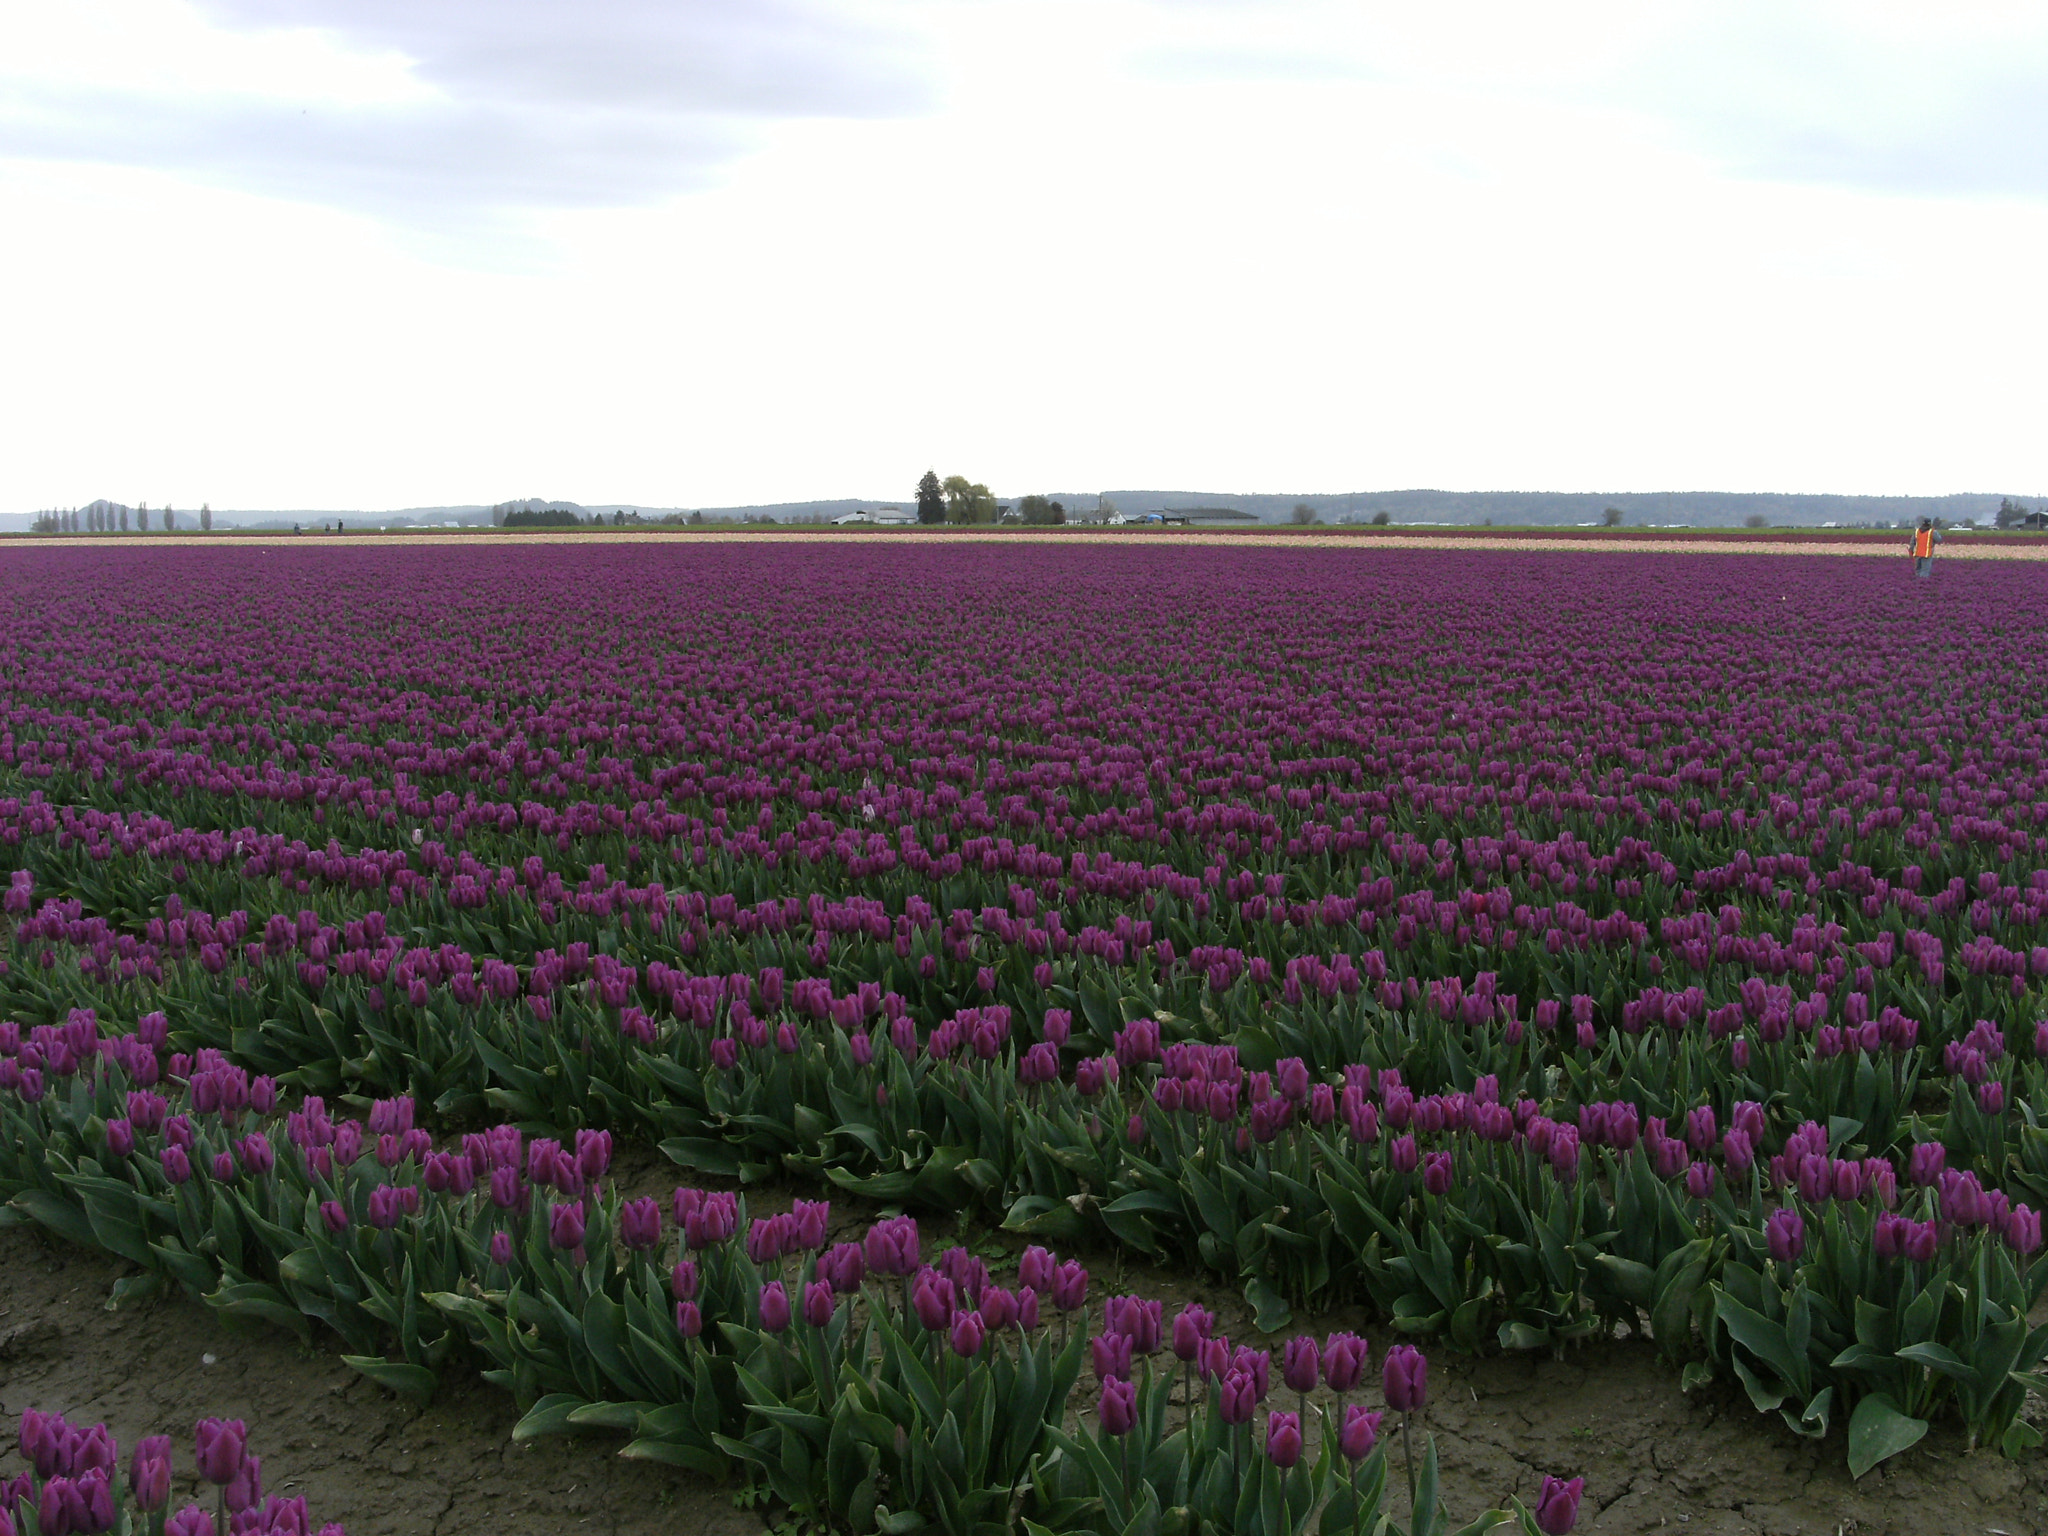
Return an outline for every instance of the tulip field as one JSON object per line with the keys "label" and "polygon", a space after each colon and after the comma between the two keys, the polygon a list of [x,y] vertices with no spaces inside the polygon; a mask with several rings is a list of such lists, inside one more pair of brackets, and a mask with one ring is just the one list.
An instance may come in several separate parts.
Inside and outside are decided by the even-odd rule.
{"label": "tulip field", "polygon": [[[1486,1510],[1447,1507],[1429,1417],[1433,1358],[1566,1357],[1598,1340],[1648,1339],[1674,1382],[1733,1393],[1761,1443],[1815,1441],[1859,1479],[1939,1430],[1981,1458],[2041,1455],[2048,1120],[2048,568],[1983,559],[1913,583],[1906,562],[1782,555],[843,542],[534,545],[452,547],[10,548],[0,571],[0,1220],[125,1260],[116,1298],[182,1290],[225,1318],[287,1331],[415,1402],[468,1370],[517,1400],[519,1439],[560,1434],[744,1491],[807,1532],[1558,1534],[1588,1527],[1603,1490],[1572,1466],[1540,1467]],[[0,1535],[309,1533],[305,1503],[267,1495],[241,1423],[207,1419],[192,1446],[199,1500],[173,1510],[167,1440],[117,1447],[38,1408],[0,1480]],[[1111,1284],[1126,1262],[1241,1298],[1234,1337],[1209,1308]],[[620,1178],[628,1153],[668,1170],[658,1190]],[[1370,1326],[1310,1329],[1340,1307]]]}

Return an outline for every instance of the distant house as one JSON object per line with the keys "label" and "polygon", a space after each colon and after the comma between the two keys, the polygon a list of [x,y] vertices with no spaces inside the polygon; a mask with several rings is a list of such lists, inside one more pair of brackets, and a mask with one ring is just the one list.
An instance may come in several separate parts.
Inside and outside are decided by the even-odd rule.
{"label": "distant house", "polygon": [[915,516],[896,506],[872,509],[858,509],[835,517],[830,521],[835,525],[907,526],[915,523]]}

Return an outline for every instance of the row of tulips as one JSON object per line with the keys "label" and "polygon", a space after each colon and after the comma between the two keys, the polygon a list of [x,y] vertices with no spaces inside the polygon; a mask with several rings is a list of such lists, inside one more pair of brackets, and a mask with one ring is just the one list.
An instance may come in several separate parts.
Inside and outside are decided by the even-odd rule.
{"label": "row of tulips", "polygon": [[[23,1412],[16,1446],[28,1469],[0,1480],[0,1536],[308,1536],[316,1534],[305,1498],[264,1494],[262,1460],[250,1449],[244,1421],[204,1418],[194,1427],[192,1484],[213,1490],[210,1502],[189,1501],[173,1511],[176,1474],[171,1436],[149,1435],[135,1444],[124,1475],[119,1444],[104,1423],[87,1428],[32,1408]],[[317,1536],[346,1536],[340,1523],[319,1525]]]}
{"label": "row of tulips", "polygon": [[[866,982],[840,999],[826,992],[793,1008],[780,969],[709,977],[659,970],[667,1005],[660,1013],[601,995],[593,978],[541,1020],[520,1004],[462,1004],[414,982],[408,996],[359,980],[329,985],[318,1002],[290,991],[287,961],[275,960],[272,986],[248,991],[201,989],[163,1000],[181,1043],[214,1046],[309,1092],[416,1093],[445,1118],[483,1118],[494,1111],[565,1129],[599,1122],[688,1149],[709,1169],[742,1176],[765,1166],[895,1177],[895,1158],[973,1139],[939,1068],[948,1058],[1052,1090],[1070,1071],[1084,1097],[1095,1070],[1084,1052],[1112,1045],[1123,1059],[1126,1028],[1157,1028],[1159,1041],[1230,1038],[1247,1064],[1360,1062],[1401,1068],[1418,1086],[1453,1088],[1488,1075],[1539,1098],[1561,1077],[1574,1098],[1623,1097],[1666,1116],[1752,1097],[1780,1107],[1787,1121],[1854,1121],[1861,1141],[1880,1152],[1934,1136],[1988,1181],[2048,1197],[2042,1027],[2027,1025],[2008,1048],[2009,1029],[1979,1018],[1934,1051],[1917,1018],[1860,990],[1843,994],[1839,1025],[1828,1023],[1826,996],[1791,1005],[1788,989],[1745,984],[1728,1029],[1686,1027],[1705,1002],[1673,993],[1662,1028],[1594,1030],[1600,1005],[1587,993],[1537,1004],[1526,1027],[1486,974],[1462,1000],[1486,1003],[1485,1018],[1469,1023],[1447,1008],[1391,1010],[1368,996],[1315,998],[1230,1029],[1213,1012],[1143,1024],[1144,996],[1105,1000],[1082,990],[1077,1008],[1046,1008],[1040,1039],[1012,1038],[1014,1011],[1002,1003],[963,1008],[920,1030],[903,995]],[[874,1066],[893,1049],[910,1067],[881,1083]],[[856,1115],[844,1107],[881,1089],[890,1101]],[[1790,1034],[1772,1022],[1789,1009],[1796,1016]],[[605,962],[602,955],[568,958],[571,968]],[[866,1135],[864,1120],[892,1122]]]}
{"label": "row of tulips", "polygon": [[[913,1218],[879,1222],[858,1242],[828,1243],[830,1210],[819,1203],[753,1221],[736,1195],[682,1189],[668,1206],[603,1190],[609,1138],[588,1132],[569,1148],[501,1127],[446,1153],[421,1148],[405,1101],[375,1105],[367,1132],[311,1102],[267,1124],[233,1087],[233,1069],[207,1062],[190,1081],[227,1080],[196,1117],[189,1084],[178,1114],[153,1090],[126,1089],[119,1118],[86,1117],[109,1144],[100,1159],[66,1156],[47,1119],[14,1161],[49,1160],[50,1181],[16,1194],[13,1206],[75,1238],[142,1240],[167,1272],[198,1289],[224,1312],[279,1321],[376,1322],[401,1357],[348,1355],[355,1367],[395,1389],[426,1393],[452,1342],[473,1348],[495,1380],[531,1404],[518,1435],[588,1427],[628,1430],[627,1452],[719,1476],[738,1466],[800,1512],[848,1520],[854,1530],[992,1532],[1023,1518],[1042,1531],[1161,1529],[1272,1532],[1378,1530],[1385,1469],[1375,1448],[1381,1416],[1345,1400],[1369,1367],[1367,1346],[1353,1336],[1290,1340],[1279,1369],[1298,1406],[1267,1405],[1274,1357],[1218,1336],[1207,1313],[1189,1306],[1166,1329],[1159,1302],[1116,1296],[1092,1307],[1088,1273],[1038,1247],[1024,1253],[1014,1289],[996,1284],[980,1260],[956,1247],[929,1265]],[[1518,1521],[1526,1531],[1569,1531],[1582,1485],[1551,1479],[1532,1511],[1490,1512],[1465,1530]],[[271,1533],[253,1456],[224,1479],[224,1531]],[[1248,1469],[1257,1497],[1217,1478],[1212,1450],[1226,1440],[1243,1460],[1244,1425],[1265,1412],[1264,1462]],[[1387,1356],[1387,1403],[1405,1414],[1423,1406],[1427,1366],[1405,1346]],[[1431,1450],[1408,1499],[1408,1531],[1441,1531]],[[1097,1379],[1094,1428],[1074,1422],[1076,1381],[1086,1360]],[[1168,1340],[1183,1367],[1180,1423],[1165,1422],[1175,1372],[1153,1360]],[[1337,1395],[1318,1447],[1306,1397],[1322,1383]],[[73,1486],[59,1477],[36,1494],[44,1508],[69,1512]],[[25,1531],[101,1531],[66,1514]],[[215,1528],[184,1512],[165,1527],[186,1536]],[[90,1520],[108,1490],[104,1477],[81,1495]],[[202,1471],[225,1463],[202,1427]],[[1104,1445],[1119,1448],[1114,1478],[1101,1480]]]}
{"label": "row of tulips", "polygon": [[[2024,1319],[2048,1279],[2038,1216],[1922,1144],[1905,1166],[1847,1155],[1817,1123],[1795,1128],[1776,1154],[1762,1105],[1741,1103],[1723,1132],[1710,1110],[1689,1115],[1681,1136],[1628,1105],[1599,1103],[1562,1122],[1528,1099],[1502,1105],[1491,1082],[1472,1095],[1415,1097],[1391,1070],[1345,1084],[1339,1126],[1296,1121],[1285,1140],[1251,1143],[1176,1123],[1152,1103],[1119,1135],[1011,1102],[1047,1154],[1117,1155],[1136,1185],[1113,1200],[1013,1209],[1011,1225],[1050,1240],[1091,1208],[1118,1237],[1156,1252],[1172,1236],[1206,1255],[1226,1232],[1253,1273],[1342,1251],[1397,1330],[1528,1349],[1646,1320],[1674,1361],[1689,1358],[1696,1329],[1710,1358],[1801,1433],[1823,1434],[1834,1416],[1892,1411],[1909,1427],[1954,1410],[1979,1437],[2017,1451],[2030,1441],[2017,1409],[2048,1344]],[[311,1318],[342,1335],[358,1368],[396,1389],[423,1393],[462,1332],[522,1399],[573,1390],[588,1400],[711,1401],[684,1352],[657,1376],[628,1338],[667,1334],[658,1249],[728,1246],[757,1270],[822,1243],[827,1213],[815,1206],[748,1227],[731,1196],[677,1198],[673,1211],[600,1193],[611,1155],[608,1133],[583,1131],[568,1145],[501,1126],[438,1152],[404,1099],[372,1105],[366,1129],[313,1099],[280,1116],[275,1087],[212,1055],[172,1060],[169,1093],[130,1086],[156,1059],[111,1045],[50,1092],[0,1094],[0,1183],[16,1211],[178,1280],[222,1310],[304,1329]],[[815,1274],[800,1295],[770,1294],[715,1269],[713,1302],[695,1317],[776,1319],[831,1304]],[[1285,1324],[1285,1304],[1256,1278],[1248,1291],[1266,1328]],[[1218,1053],[1181,1049],[1177,1069],[1219,1071]],[[1260,1200],[1297,1206],[1292,1227],[1261,1216]],[[903,1309],[936,1332],[949,1319],[924,1317],[907,1283]]]}
{"label": "row of tulips", "polygon": [[[1288,935],[1248,951],[1194,916],[1204,881],[1159,869],[1165,890],[1143,890],[1144,919],[1104,910],[1105,927],[1067,928],[1058,902],[1041,911],[1034,890],[1014,881],[943,917],[911,883],[877,896],[772,898],[751,907],[692,888],[628,887],[598,866],[584,880],[603,910],[466,915],[433,897],[384,910],[382,888],[307,907],[290,899],[267,918],[187,906],[176,890],[131,891],[80,852],[54,856],[34,839],[44,882],[20,869],[7,896],[16,916],[0,1001],[18,1016],[56,1017],[79,1005],[139,1013],[157,1005],[198,1022],[222,990],[243,994],[259,1019],[352,991],[385,1007],[463,1011],[514,1001],[551,1021],[575,998],[708,1025],[732,1001],[772,1015],[786,1000],[794,1015],[854,1024],[892,990],[921,1018],[992,1002],[1031,1015],[1064,999],[1098,1030],[1133,996],[1146,1014],[1212,1019],[1225,1036],[1276,1017],[1317,1020],[1296,1050],[1321,1066],[1355,1059],[1382,1014],[1418,1011],[1465,1024],[1557,1030],[1569,999],[1569,1042],[1657,1028],[1764,1046],[1794,1033],[1838,1054],[1869,1021],[1907,1020],[1883,1031],[1884,1048],[1919,1061],[1933,1060],[1981,1017],[2009,1030],[2032,1019],[2032,993],[2048,975],[2048,949],[1932,935],[1898,917],[1820,923],[1804,911],[1781,941],[1768,915],[1733,904],[1658,923],[1677,933],[1696,921],[1719,939],[1678,941],[1715,954],[1670,986],[1663,959],[1632,942],[1610,951],[1531,941],[1491,959],[1464,934],[1463,913],[1514,912],[1538,922],[1514,881],[1445,902],[1418,892],[1441,915],[1401,945],[1329,953],[1326,935]],[[2027,933],[2048,917],[2048,870],[2027,887],[2004,886]],[[405,1086],[432,1099],[457,1084],[426,1079]],[[1378,1009],[1322,1009],[1315,1003],[1363,997]],[[222,896],[247,901],[246,879]],[[690,887],[702,876],[686,867],[675,873]],[[750,978],[737,997],[726,982]]]}

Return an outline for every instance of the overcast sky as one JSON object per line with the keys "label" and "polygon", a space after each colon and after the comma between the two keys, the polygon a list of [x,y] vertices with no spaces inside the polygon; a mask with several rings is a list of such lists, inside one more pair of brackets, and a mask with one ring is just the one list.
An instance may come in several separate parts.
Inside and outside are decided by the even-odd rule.
{"label": "overcast sky", "polygon": [[699,506],[847,495],[904,498],[927,465],[988,482],[1001,494],[1139,487],[1302,493],[1394,488],[1927,493],[2048,489],[2048,5],[1777,0],[1564,5],[1211,0],[0,0],[0,512],[112,499],[222,508],[379,508],[528,496]]}

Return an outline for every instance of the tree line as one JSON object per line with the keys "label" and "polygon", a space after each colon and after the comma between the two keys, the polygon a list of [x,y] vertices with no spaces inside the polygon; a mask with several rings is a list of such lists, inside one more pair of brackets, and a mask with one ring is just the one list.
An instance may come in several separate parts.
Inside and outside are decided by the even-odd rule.
{"label": "tree line", "polygon": [[[31,524],[32,531],[45,534],[126,533],[131,531],[131,513],[135,521],[134,531],[151,532],[151,510],[145,501],[132,509],[127,506],[100,501],[83,508],[57,509],[43,512]],[[178,514],[167,503],[157,512],[163,531],[178,531]],[[209,504],[203,504],[196,518],[199,531],[211,531],[213,522]]]}
{"label": "tree line", "polygon": [[1067,521],[1067,511],[1060,501],[1037,495],[1024,496],[1013,511],[999,504],[987,486],[954,474],[942,480],[929,468],[916,486],[917,519],[920,524],[986,525],[1009,519],[1032,525],[1061,525]]}

